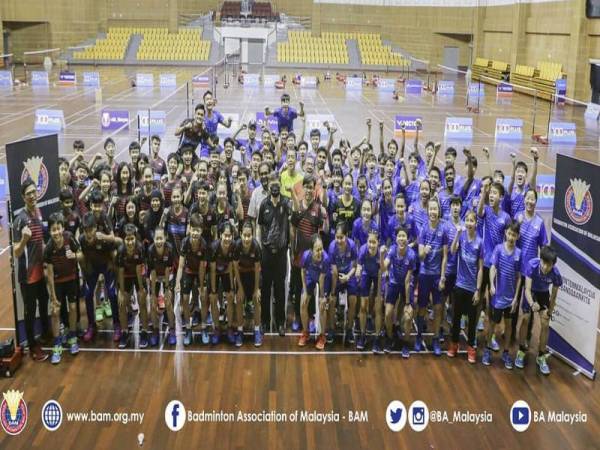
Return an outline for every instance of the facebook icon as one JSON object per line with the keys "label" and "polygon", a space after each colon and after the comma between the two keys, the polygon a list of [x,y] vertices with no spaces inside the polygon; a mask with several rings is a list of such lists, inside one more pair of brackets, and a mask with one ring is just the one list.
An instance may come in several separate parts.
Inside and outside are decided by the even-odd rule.
{"label": "facebook icon", "polygon": [[172,431],[177,431],[181,430],[185,423],[186,419],[186,412],[184,406],[181,401],[175,400],[171,400],[167,405],[165,409],[165,422],[168,428]]}

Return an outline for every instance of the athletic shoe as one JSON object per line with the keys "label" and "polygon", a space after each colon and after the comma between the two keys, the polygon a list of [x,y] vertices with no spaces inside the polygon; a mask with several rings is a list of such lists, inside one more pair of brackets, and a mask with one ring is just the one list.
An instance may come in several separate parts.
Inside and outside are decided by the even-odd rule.
{"label": "athletic shoe", "polygon": [[165,308],[165,299],[163,295],[159,295],[157,299],[157,303],[158,307],[160,310],[164,310]]}
{"label": "athletic shoe", "polygon": [[506,369],[512,370],[513,368],[513,361],[508,351],[504,351],[502,355],[502,359],[504,363]]}
{"label": "athletic shoe", "polygon": [[184,332],[184,337],[183,342],[184,346],[189,346],[192,342],[192,330],[190,329],[185,329]]}
{"label": "athletic shoe", "polygon": [[460,322],[460,326],[461,330],[465,330],[466,328],[466,317],[463,315],[461,318]]}
{"label": "athletic shoe", "polygon": [[149,345],[152,347],[157,347],[158,345],[159,340],[159,336],[157,332],[154,332],[150,334]]}
{"label": "athletic shoe", "polygon": [[71,355],[75,355],[79,353],[80,348],[79,347],[77,338],[74,337],[69,339],[67,343],[69,347],[69,351]]}
{"label": "athletic shoe", "polygon": [[472,364],[475,364],[476,362],[476,356],[477,356],[475,348],[471,346],[467,346],[467,354],[468,362]]}
{"label": "athletic shoe", "polygon": [[128,347],[129,340],[129,336],[128,332],[123,332],[121,335],[118,346],[119,349],[124,349]]}
{"label": "athletic shoe", "polygon": [[486,347],[484,350],[482,358],[482,363],[487,366],[491,365],[492,359],[491,351],[490,349]]}
{"label": "athletic shoe", "polygon": [[326,342],[327,344],[331,344],[334,342],[334,338],[335,336],[333,330],[328,330],[326,334]]}
{"label": "athletic shoe", "polygon": [[218,345],[220,342],[220,331],[216,330],[214,330],[211,336],[211,344],[214,345]]}
{"label": "athletic shoe", "polygon": [[256,347],[258,347],[262,346],[263,336],[261,331],[259,330],[255,330],[254,333],[254,346]]}
{"label": "athletic shoe", "polygon": [[235,346],[237,347],[241,347],[243,344],[243,332],[241,331],[237,331],[235,334]]}
{"label": "athletic shoe", "polygon": [[148,338],[147,333],[144,329],[142,332],[141,330],[139,341],[139,348],[143,349],[148,347]]}
{"label": "athletic shoe", "polygon": [[203,329],[202,331],[201,329],[201,340],[202,344],[207,345],[210,343],[210,336],[207,329]]}
{"label": "athletic shoe", "polygon": [[489,344],[491,349],[495,352],[498,352],[500,349],[500,347],[496,339],[495,333],[494,335],[493,333],[491,340],[490,344]]}
{"label": "athletic shoe", "polygon": [[447,352],[447,356],[453,358],[457,355],[458,349],[458,343],[450,342],[448,348]]}
{"label": "athletic shoe", "polygon": [[404,345],[403,344],[402,351],[402,358],[407,359],[410,357],[410,352],[408,346]]}
{"label": "athletic shoe", "polygon": [[371,318],[373,317],[368,317],[367,320],[366,329],[367,333],[369,333],[371,334],[375,332],[375,328],[373,319]]}
{"label": "athletic shoe", "polygon": [[536,358],[536,362],[541,373],[545,375],[549,375],[550,373],[550,369],[548,364],[547,363],[547,355],[541,355],[543,356],[539,356]]}
{"label": "athletic shoe", "polygon": [[441,350],[440,342],[438,338],[434,338],[432,341],[433,352],[435,356],[441,356],[442,353]]}
{"label": "athletic shoe", "polygon": [[95,319],[96,323],[102,323],[104,319],[104,309],[102,305],[100,305],[96,307],[95,312]]}
{"label": "athletic shoe", "polygon": [[384,353],[390,353],[392,350],[393,346],[393,342],[391,338],[387,337],[386,336],[384,343],[384,347],[383,349]]}
{"label": "athletic shoe", "polygon": [[176,335],[175,330],[169,330],[167,341],[168,345],[173,346],[177,344],[177,339]]}
{"label": "athletic shoe", "polygon": [[102,304],[102,306],[104,314],[105,317],[110,318],[112,317],[112,310],[111,306],[110,301],[106,300],[104,300]]}
{"label": "athletic shoe", "polygon": [[417,336],[415,340],[415,344],[414,349],[416,352],[421,352],[423,348],[422,336]]}
{"label": "athletic shoe", "polygon": [[197,327],[200,323],[201,320],[199,311],[194,311],[192,315],[192,327]]}
{"label": "athletic shoe", "polygon": [[373,354],[383,354],[383,350],[381,349],[380,338],[379,336],[378,336],[373,339],[373,341],[372,350]]}
{"label": "athletic shoe", "polygon": [[526,353],[521,350],[519,350],[516,355],[516,357],[514,363],[515,367],[520,368],[518,369],[523,369],[525,364],[525,359]]}
{"label": "athletic shoe", "polygon": [[94,339],[95,333],[95,327],[91,326],[89,327],[88,327],[83,337],[84,342],[88,343],[92,341]]}
{"label": "athletic shoe", "polygon": [[298,320],[294,319],[291,327],[293,332],[297,332],[300,330],[301,326],[300,322]]}
{"label": "athletic shoe", "polygon": [[302,347],[306,346],[310,336],[308,332],[304,331],[303,331],[300,336],[298,342],[298,346]]}
{"label": "athletic shoe", "polygon": [[480,316],[477,327],[478,332],[479,331],[484,331],[485,325],[484,320],[485,322],[485,316],[483,312]]}
{"label": "athletic shoe", "polygon": [[346,342],[350,344],[354,344],[355,342],[355,338],[354,333],[352,329],[348,329],[347,331],[346,329]]}
{"label": "athletic shoe", "polygon": [[51,358],[50,360],[52,364],[59,364],[61,360],[61,355],[63,350],[61,345],[55,345],[52,352]]}
{"label": "athletic shoe", "polygon": [[227,337],[229,344],[234,345],[236,342],[235,332],[233,329],[229,328],[227,332]]}
{"label": "athletic shoe", "polygon": [[[122,335],[122,331],[120,326],[116,325],[114,331],[113,338],[113,342],[118,343],[120,340]],[[84,337],[84,342],[85,340],[85,335]]]}
{"label": "athletic shoe", "polygon": [[32,359],[37,362],[41,362],[46,360],[47,359],[49,355],[44,351],[42,349],[39,344],[35,344],[30,350],[30,354]]}
{"label": "athletic shoe", "polygon": [[316,342],[315,347],[318,350],[324,350],[326,342],[326,339],[324,334],[322,332],[318,337]]}
{"label": "athletic shoe", "polygon": [[316,333],[316,325],[314,319],[311,319],[309,322],[309,333],[312,334]]}
{"label": "athletic shoe", "polygon": [[356,349],[361,351],[364,350],[366,342],[366,338],[364,334],[360,334],[358,338],[356,340]]}

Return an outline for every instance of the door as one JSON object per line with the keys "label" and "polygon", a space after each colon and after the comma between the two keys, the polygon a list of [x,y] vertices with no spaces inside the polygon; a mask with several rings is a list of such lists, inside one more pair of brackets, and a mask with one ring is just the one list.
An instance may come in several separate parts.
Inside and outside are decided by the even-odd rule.
{"label": "door", "polygon": [[450,68],[457,69],[459,64],[459,47],[444,47],[443,58],[443,65]]}

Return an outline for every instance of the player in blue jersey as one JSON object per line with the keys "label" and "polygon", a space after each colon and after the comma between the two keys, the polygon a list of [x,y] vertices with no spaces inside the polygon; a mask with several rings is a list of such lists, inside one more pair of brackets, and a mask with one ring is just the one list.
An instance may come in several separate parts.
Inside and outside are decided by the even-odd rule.
{"label": "player in blue jersey", "polygon": [[431,197],[431,186],[429,180],[423,180],[420,182],[419,195],[419,200],[410,204],[408,211],[409,215],[414,219],[418,234],[423,227],[427,225],[428,219],[428,203]]}
{"label": "player in blue jersey", "polygon": [[466,314],[468,318],[467,339],[467,355],[469,363],[475,364],[476,360],[476,351],[475,347],[477,306],[480,300],[480,293],[483,276],[483,242],[476,232],[477,217],[474,211],[468,211],[465,217],[465,225],[458,230],[452,242],[451,249],[451,254],[457,257],[457,270],[456,283],[454,289],[454,306],[452,326],[452,335],[447,354],[450,358],[456,356],[458,349],[461,317]]}
{"label": "player in blue jersey", "polygon": [[[330,264],[328,256],[324,250],[322,241],[317,233],[313,237],[311,249],[305,251],[302,257],[301,264],[301,273],[303,289],[301,299],[301,317],[303,330],[298,342],[298,345],[302,347],[306,345],[309,339],[309,322],[308,305],[309,301],[315,301],[315,292],[317,284],[319,288],[318,295],[318,304],[320,319],[320,333],[316,341],[315,347],[319,350],[325,349],[326,339],[325,335],[327,324],[328,309],[331,299],[329,299],[330,287]],[[335,314],[335,309],[330,313]]]}
{"label": "player in blue jersey", "polygon": [[[381,293],[381,260],[386,247],[379,248],[378,232],[372,231],[369,235],[366,244],[360,247],[357,264],[356,277],[359,282],[359,290],[360,300],[359,319],[360,335],[356,340],[356,346],[358,350],[363,350],[366,345],[366,332],[367,314],[370,298],[375,298],[375,331],[377,337],[381,329],[381,324],[382,320],[381,313],[382,304]],[[376,338],[373,345],[377,345],[378,343]]]}
{"label": "player in blue jersey", "polygon": [[277,119],[278,125],[278,131],[280,132],[285,129],[289,132],[293,132],[293,123],[296,118],[304,116],[304,104],[301,102],[299,103],[300,109],[298,113],[294,108],[290,107],[290,98],[289,94],[285,93],[281,97],[281,107],[272,112],[267,106],[265,109],[265,116],[267,117],[272,114]]}
{"label": "player in blue jersey", "polygon": [[406,201],[404,196],[402,193],[398,193],[394,201],[395,213],[388,221],[387,233],[382,240],[382,243],[386,245],[390,245],[394,242],[397,235],[397,231],[401,227],[406,229],[408,233],[409,244],[412,248],[416,241],[418,234],[413,218],[406,213]]}
{"label": "player in blue jersey", "polygon": [[526,209],[525,202],[525,195],[528,190],[536,188],[537,180],[538,162],[539,156],[537,148],[533,147],[529,150],[533,159],[533,167],[529,181],[527,180],[528,168],[527,164],[523,161],[513,162],[513,170],[511,179],[508,187],[507,194],[510,199],[507,206],[510,206],[509,214],[514,219],[518,214]]}
{"label": "player in blue jersey", "polygon": [[519,236],[519,223],[512,222],[506,230],[504,243],[498,244],[493,251],[489,273],[490,293],[490,318],[494,326],[489,326],[487,334],[487,345],[484,351],[482,361],[484,365],[490,365],[492,360],[491,354],[492,350],[491,345],[492,336],[495,332],[499,337],[502,332],[502,326],[504,321],[504,334],[502,358],[506,369],[513,369],[513,362],[509,352],[512,335],[511,318],[518,305],[520,286],[522,281],[520,272],[521,264],[521,251],[515,246]]}
{"label": "player in blue jersey", "polygon": [[332,292],[336,297],[343,293],[347,295],[348,309],[346,339],[347,343],[354,344],[355,340],[354,338],[353,327],[356,316],[357,297],[358,287],[355,275],[356,269],[356,264],[358,255],[357,248],[353,240],[350,239],[346,236],[345,223],[339,223],[335,230],[335,239],[329,244],[328,253],[330,259],[332,276]]}
{"label": "player in blue jersey", "polygon": [[376,221],[372,217],[372,204],[370,200],[364,199],[361,203],[361,216],[354,221],[352,228],[352,238],[356,244],[359,247],[367,243],[368,235],[371,231],[379,232],[379,227]]}
{"label": "player in blue jersey", "polygon": [[412,275],[416,268],[417,255],[413,249],[408,246],[408,231],[400,227],[397,232],[396,243],[392,245],[384,260],[383,267],[384,277],[388,280],[385,298],[385,318],[386,338],[384,346],[384,352],[389,353],[393,346],[393,327],[394,317],[401,316],[404,335],[402,346],[402,357],[407,359],[410,355],[408,344],[413,314],[413,304]]}
{"label": "player in blue jersey", "polygon": [[[453,296],[453,292],[457,275],[457,255],[449,252],[446,267],[446,279],[445,288],[442,293],[443,297],[443,302],[446,306],[447,318],[447,323],[452,324],[452,308],[454,303]],[[460,215],[462,208],[462,202],[459,196],[452,196],[450,202],[451,214],[445,222],[448,245],[452,242],[458,231],[463,225]],[[440,339],[443,339],[443,330],[440,328]]]}
{"label": "player in blue jersey", "polygon": [[558,290],[562,284],[562,277],[556,265],[557,257],[556,252],[552,247],[544,246],[540,252],[540,257],[529,260],[525,274],[525,294],[522,303],[522,313],[517,337],[520,345],[515,362],[515,367],[524,368],[525,362],[526,348],[524,344],[527,331],[527,324],[534,316],[538,316],[541,324],[538,352],[536,360],[540,372],[545,375],[550,375],[550,369],[547,362],[546,346],[548,341],[549,322],[555,307]]}
{"label": "player in blue jersey", "polygon": [[[430,299],[433,305],[434,321],[433,331],[437,332],[440,328],[442,307],[441,294],[445,287],[448,246],[447,233],[444,225],[440,219],[440,206],[436,198],[428,201],[428,213],[429,219],[420,232],[418,242],[418,250],[421,263],[419,269],[417,331],[417,337],[415,343],[415,350],[420,352],[423,346],[422,337],[425,321],[425,315]],[[441,356],[441,351],[439,337],[434,335],[432,343],[434,355]]]}

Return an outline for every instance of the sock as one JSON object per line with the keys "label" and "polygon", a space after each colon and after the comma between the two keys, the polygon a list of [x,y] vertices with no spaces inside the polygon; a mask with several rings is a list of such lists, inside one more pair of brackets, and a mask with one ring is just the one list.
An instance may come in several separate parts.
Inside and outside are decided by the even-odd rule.
{"label": "sock", "polygon": [[258,326],[254,326],[254,330],[256,331],[260,331],[260,326],[256,325]]}

